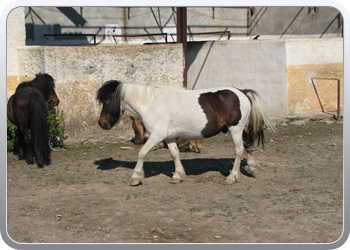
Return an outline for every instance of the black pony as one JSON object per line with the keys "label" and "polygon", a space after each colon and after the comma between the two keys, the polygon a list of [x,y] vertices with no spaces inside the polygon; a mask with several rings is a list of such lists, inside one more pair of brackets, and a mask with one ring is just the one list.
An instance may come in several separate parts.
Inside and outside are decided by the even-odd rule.
{"label": "black pony", "polygon": [[55,87],[54,80],[49,74],[37,74],[35,79],[31,81],[23,82],[16,88],[15,94],[10,97],[7,108],[7,115],[10,121],[18,127],[19,135],[19,140],[18,159],[26,159],[27,164],[34,164],[33,156],[35,157],[37,166],[42,167],[51,163],[50,156],[51,152],[49,144],[49,128],[47,120],[48,109],[47,102],[52,106],[58,105],[59,99],[54,90]]}

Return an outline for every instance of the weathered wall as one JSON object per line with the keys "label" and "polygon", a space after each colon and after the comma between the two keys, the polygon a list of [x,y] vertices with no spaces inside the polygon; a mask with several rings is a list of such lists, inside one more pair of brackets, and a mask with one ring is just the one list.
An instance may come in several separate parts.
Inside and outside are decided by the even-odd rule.
{"label": "weathered wall", "polygon": [[[343,39],[339,38],[333,39],[317,39],[287,40],[287,63],[288,101],[289,115],[297,115],[317,113],[322,111],[315,91],[312,83],[311,78],[339,78],[341,85],[341,109],[343,104]],[[331,80],[314,80],[320,97],[321,102],[324,107],[325,111],[335,111],[337,107],[337,81]]]}
{"label": "weathered wall", "polygon": [[60,99],[59,109],[63,111],[66,127],[67,143],[77,143],[103,141],[110,142],[119,139],[130,139],[134,136],[131,127],[131,122],[128,115],[124,115],[120,124],[109,131],[102,130],[97,123],[102,106],[96,100],[96,92],[106,80],[116,79],[127,82],[174,84],[182,85],[183,77],[183,69],[182,46],[179,44],[148,45],[147,46],[137,45],[116,46],[54,47],[35,46],[19,48],[19,73],[20,79],[27,79],[39,72],[46,72],[54,77],[56,84],[56,91]]}
{"label": "weathered wall", "polygon": [[[311,81],[311,77],[324,78],[340,78],[343,86],[343,38],[334,38],[330,39],[305,39],[283,40],[227,41],[199,43],[188,43],[189,64],[188,75],[188,88],[205,88],[215,86],[234,86],[240,88],[251,88],[257,91],[265,102],[270,114],[277,117],[282,117],[317,113],[322,111]],[[315,80],[321,100],[327,112],[336,110],[336,81],[327,81]],[[342,105],[342,88],[341,90],[341,109]]]}
{"label": "weathered wall", "polygon": [[7,84],[8,90],[7,94],[12,95],[15,89],[19,82],[19,78],[18,77],[19,73],[18,64],[18,55],[17,46],[25,46],[25,28],[23,24],[25,19],[24,14],[24,7],[18,7],[10,12],[7,19]]}

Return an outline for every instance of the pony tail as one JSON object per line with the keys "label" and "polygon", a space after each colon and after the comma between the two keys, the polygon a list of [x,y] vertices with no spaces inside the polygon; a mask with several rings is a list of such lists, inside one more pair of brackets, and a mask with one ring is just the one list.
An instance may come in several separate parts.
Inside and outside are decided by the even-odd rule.
{"label": "pony tail", "polygon": [[32,94],[29,103],[31,118],[30,116],[31,121],[30,123],[31,135],[33,139],[33,148],[37,166],[42,168],[44,165],[48,165],[52,162],[50,158],[51,150],[49,144],[49,128],[47,120],[47,110],[46,103],[40,95],[36,94]]}
{"label": "pony tail", "polygon": [[247,132],[249,136],[253,141],[257,139],[258,139],[258,146],[261,143],[264,148],[264,140],[265,140],[263,128],[265,124],[272,132],[276,134],[276,130],[275,126],[271,123],[266,112],[266,109],[263,103],[259,100],[258,95],[255,91],[251,90],[243,90],[242,92],[248,97],[251,103],[251,112],[249,117],[249,121],[247,129]]}

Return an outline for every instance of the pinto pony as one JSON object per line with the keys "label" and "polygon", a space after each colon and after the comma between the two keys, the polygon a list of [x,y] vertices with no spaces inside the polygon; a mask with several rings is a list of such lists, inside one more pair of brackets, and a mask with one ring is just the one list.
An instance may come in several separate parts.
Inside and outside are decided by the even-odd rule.
{"label": "pinto pony", "polygon": [[16,89],[15,94],[10,97],[7,108],[7,115],[10,121],[18,127],[19,135],[19,140],[18,159],[26,159],[27,164],[34,164],[33,156],[34,156],[38,167],[42,167],[51,163],[50,156],[51,152],[49,144],[49,129],[47,119],[47,115],[48,111],[47,102],[51,105],[58,105],[59,99],[54,90],[55,87],[54,80],[49,74],[38,74],[32,81],[22,82]]}
{"label": "pinto pony", "polygon": [[[132,173],[130,186],[138,186],[144,177],[143,164],[146,154],[160,141],[165,140],[175,164],[175,172],[172,178],[174,183],[180,182],[185,176],[185,172],[181,162],[178,148],[175,139],[179,137],[198,140],[210,137],[222,132],[229,131],[232,137],[236,155],[232,171],[226,178],[224,184],[232,184],[237,182],[240,174],[240,164],[246,150],[248,168],[254,177],[257,173],[257,164],[252,155],[252,146],[257,138],[263,145],[264,141],[263,125],[266,125],[275,131],[269,120],[256,92],[252,90],[241,90],[231,87],[226,87],[195,90],[187,90],[183,88],[171,86],[154,86],[142,84],[129,84],[114,80],[109,80],[97,92],[97,99],[103,106],[98,123],[103,129],[110,130],[116,122],[118,122],[124,111],[128,110],[141,119],[145,128],[150,135],[147,141],[139,151],[137,164]],[[247,124],[247,131],[243,130]]]}
{"label": "pinto pony", "polygon": [[[179,137],[176,141],[178,147],[180,151],[180,152],[184,152],[188,150],[192,152],[199,153],[201,152],[202,148],[201,142],[198,140],[190,140]],[[142,122],[139,118],[133,116],[129,116],[132,121],[132,127],[134,131],[135,136],[134,141],[134,143],[138,144],[142,144],[146,141],[145,136],[146,130]],[[164,145],[160,148],[164,148],[165,144],[166,143],[160,143],[155,147],[159,149],[159,145]]]}

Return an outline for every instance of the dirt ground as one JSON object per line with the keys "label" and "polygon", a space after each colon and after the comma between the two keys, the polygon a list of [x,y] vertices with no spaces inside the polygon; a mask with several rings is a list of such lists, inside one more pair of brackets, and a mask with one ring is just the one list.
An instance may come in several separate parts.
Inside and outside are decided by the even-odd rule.
{"label": "dirt ground", "polygon": [[[260,148],[254,155],[260,165],[258,178],[253,178],[246,173],[242,163],[242,173],[238,183],[228,186],[222,184],[231,169],[234,157],[232,143],[228,135],[222,134],[202,141],[203,151],[199,154],[188,152],[180,153],[187,176],[184,182],[177,184],[169,184],[174,167],[170,154],[166,148],[149,152],[145,165],[145,178],[142,185],[130,188],[129,183],[132,171],[136,163],[138,150],[141,146],[126,142],[107,144],[68,146],[66,150],[52,152],[52,165],[40,169],[33,165],[29,166],[11,153],[7,153],[7,231],[13,241],[23,243],[224,243],[330,243],[338,240],[343,230],[343,123],[332,120],[305,119],[303,120],[287,120],[277,126],[279,135],[274,137],[266,131],[266,142],[264,151]],[[293,125],[292,122],[306,123],[306,125]]]}

